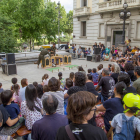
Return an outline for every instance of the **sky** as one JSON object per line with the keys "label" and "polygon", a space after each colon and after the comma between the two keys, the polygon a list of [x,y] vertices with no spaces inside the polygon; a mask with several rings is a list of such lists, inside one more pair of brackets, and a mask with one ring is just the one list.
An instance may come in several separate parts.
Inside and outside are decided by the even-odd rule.
{"label": "sky", "polygon": [[71,10],[73,10],[73,0],[51,0],[51,1],[55,1],[57,3],[59,1],[60,1],[61,5],[64,6],[67,13]]}

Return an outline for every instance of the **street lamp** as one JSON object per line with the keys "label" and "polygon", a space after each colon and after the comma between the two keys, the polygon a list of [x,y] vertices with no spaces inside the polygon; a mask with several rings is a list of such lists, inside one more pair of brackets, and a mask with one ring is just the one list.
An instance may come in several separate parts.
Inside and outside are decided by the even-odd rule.
{"label": "street lamp", "polygon": [[60,2],[59,0],[57,4],[58,6],[54,9],[58,9],[58,49],[60,46],[60,32],[59,34],[60,30],[60,17],[61,19],[60,10]]}
{"label": "street lamp", "polygon": [[122,43],[120,43],[124,45],[125,43],[125,23],[126,19],[127,19],[131,16],[131,12],[126,10],[128,6],[129,5],[125,2],[123,5],[124,10],[120,12],[119,17],[120,15],[120,19],[123,19],[123,30],[122,39]]}

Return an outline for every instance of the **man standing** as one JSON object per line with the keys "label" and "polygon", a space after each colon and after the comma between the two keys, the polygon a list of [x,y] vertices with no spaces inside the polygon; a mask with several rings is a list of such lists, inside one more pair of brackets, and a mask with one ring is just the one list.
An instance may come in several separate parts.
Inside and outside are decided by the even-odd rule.
{"label": "man standing", "polygon": [[137,78],[137,80],[133,83],[133,87],[137,90],[137,94],[139,94],[140,96],[140,66],[137,66],[136,68],[135,66],[134,73]]}
{"label": "man standing", "polygon": [[54,140],[57,134],[58,129],[63,126],[66,126],[68,124],[68,120],[66,116],[56,113],[56,110],[58,106],[58,100],[55,96],[51,95],[49,95],[43,100],[42,104],[43,102],[43,107],[46,112],[46,116],[45,114],[42,119],[35,122],[32,128],[32,132],[31,136],[33,140]]}
{"label": "man standing", "polygon": [[115,82],[113,78],[109,76],[109,70],[107,69],[103,69],[102,74],[103,77],[101,79],[96,88],[97,92],[100,87],[101,86],[102,86],[101,95],[101,100],[102,102],[106,100],[111,96],[113,95],[114,88]]}
{"label": "man standing", "polygon": [[78,57],[79,59],[81,56],[82,50],[80,45],[77,51]]}
{"label": "man standing", "polygon": [[38,69],[39,67],[40,61],[42,60],[43,69],[45,66],[45,60],[44,56],[48,54],[50,57],[51,55],[50,50],[48,49],[43,49],[40,54],[38,60]]}
{"label": "man standing", "polygon": [[53,45],[51,48],[51,55],[55,56],[56,52],[56,44],[54,42]]}

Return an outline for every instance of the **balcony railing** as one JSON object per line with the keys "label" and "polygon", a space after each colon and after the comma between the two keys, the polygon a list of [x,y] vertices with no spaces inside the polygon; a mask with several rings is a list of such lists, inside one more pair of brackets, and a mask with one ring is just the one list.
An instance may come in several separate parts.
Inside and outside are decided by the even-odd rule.
{"label": "balcony railing", "polygon": [[140,0],[113,0],[109,1],[100,3],[98,3],[98,10],[96,11],[101,12],[110,11],[119,10],[123,8],[123,5],[125,1],[128,3],[128,8],[136,7],[140,7]]}
{"label": "balcony railing", "polygon": [[74,16],[78,16],[89,15],[91,13],[90,8],[91,7],[82,7],[74,9],[74,13],[73,14]]}

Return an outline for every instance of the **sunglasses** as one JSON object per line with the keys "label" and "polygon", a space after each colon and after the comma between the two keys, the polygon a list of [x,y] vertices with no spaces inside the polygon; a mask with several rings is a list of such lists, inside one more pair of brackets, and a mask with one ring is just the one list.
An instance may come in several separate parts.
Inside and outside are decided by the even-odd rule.
{"label": "sunglasses", "polygon": [[96,105],[95,108],[96,109],[91,109],[91,111],[96,111],[97,109]]}

